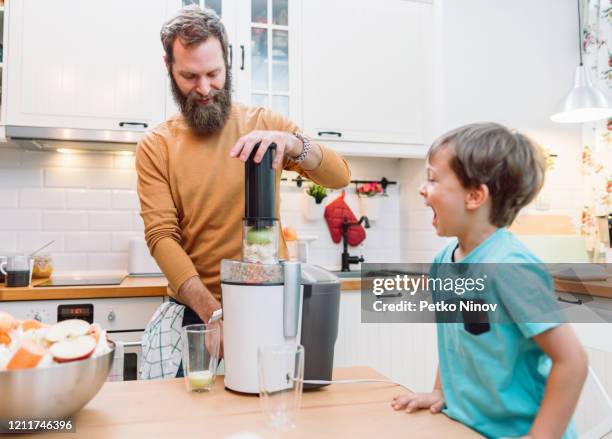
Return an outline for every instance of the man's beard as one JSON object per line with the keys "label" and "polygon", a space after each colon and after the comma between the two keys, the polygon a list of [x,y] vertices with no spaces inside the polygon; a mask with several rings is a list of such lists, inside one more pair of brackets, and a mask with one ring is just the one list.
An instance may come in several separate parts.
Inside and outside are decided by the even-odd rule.
{"label": "man's beard", "polygon": [[195,91],[191,91],[188,95],[184,95],[181,91],[172,74],[169,68],[169,72],[172,93],[175,101],[179,107],[182,114],[189,127],[199,135],[208,135],[219,131],[225,124],[229,116],[231,105],[231,75],[227,73],[224,87],[219,90],[212,88],[210,92],[206,98],[211,101],[207,104],[200,104],[196,101],[204,98],[201,94]]}

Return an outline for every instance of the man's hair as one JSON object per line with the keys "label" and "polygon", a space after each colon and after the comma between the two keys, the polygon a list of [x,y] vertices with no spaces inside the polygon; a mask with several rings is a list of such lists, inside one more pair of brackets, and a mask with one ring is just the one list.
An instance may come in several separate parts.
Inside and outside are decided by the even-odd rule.
{"label": "man's hair", "polygon": [[457,128],[443,135],[434,142],[427,154],[428,159],[444,148],[450,148],[452,155],[450,166],[465,189],[472,189],[484,184],[488,187],[492,202],[489,221],[499,227],[508,226],[512,223],[520,210],[534,199],[544,184],[545,162],[543,154],[539,147],[522,134],[495,123],[474,123]]}
{"label": "man's hair", "polygon": [[162,27],[160,33],[161,40],[165,53],[168,65],[172,65],[174,61],[173,50],[173,45],[177,37],[184,46],[189,47],[197,46],[202,43],[212,36],[218,39],[222,47],[225,65],[228,70],[228,40],[226,30],[220,19],[212,9],[202,8],[192,5],[180,9],[175,16],[166,22]]}

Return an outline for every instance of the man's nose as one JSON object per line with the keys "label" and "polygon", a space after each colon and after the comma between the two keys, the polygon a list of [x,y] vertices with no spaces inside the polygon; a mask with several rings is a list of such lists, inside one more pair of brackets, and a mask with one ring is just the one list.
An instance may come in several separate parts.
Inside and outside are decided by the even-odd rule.
{"label": "man's nose", "polygon": [[211,89],[210,81],[206,77],[202,77],[198,82],[196,89],[197,92],[201,95],[206,97],[210,93]]}

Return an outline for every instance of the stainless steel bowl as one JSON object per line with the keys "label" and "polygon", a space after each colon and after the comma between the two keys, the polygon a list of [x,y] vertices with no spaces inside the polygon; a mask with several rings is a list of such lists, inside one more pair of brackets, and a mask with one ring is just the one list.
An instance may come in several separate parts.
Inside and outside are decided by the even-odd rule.
{"label": "stainless steel bowl", "polygon": [[49,420],[59,420],[64,419],[74,414],[89,402],[97,393],[107,378],[112,366],[115,347],[114,343],[110,341],[111,351],[103,355],[73,362],[52,365],[48,367],[0,372],[0,426],[10,420],[34,419]]}

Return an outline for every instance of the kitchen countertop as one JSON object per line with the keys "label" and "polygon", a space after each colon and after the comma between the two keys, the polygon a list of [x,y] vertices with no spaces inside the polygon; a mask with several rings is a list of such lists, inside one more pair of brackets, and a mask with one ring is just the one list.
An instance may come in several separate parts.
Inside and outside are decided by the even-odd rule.
{"label": "kitchen countertop", "polygon": [[[107,285],[95,286],[89,285],[36,288],[32,287],[8,288],[0,282],[0,301],[47,300],[59,300],[99,298],[136,297],[144,297],[165,296],[168,283],[165,277],[128,277],[124,279],[120,285]],[[563,292],[570,292],[612,298],[612,280],[602,281],[579,282],[554,279],[555,290]],[[361,289],[360,272],[356,272],[356,278],[340,278],[342,291],[357,291]],[[46,279],[33,279],[34,284],[42,283]]]}
{"label": "kitchen countertop", "polygon": [[[164,276],[157,277],[126,277],[120,285],[108,285],[94,286],[90,285],[80,286],[69,286],[37,288],[33,287],[7,288],[0,282],[0,301],[51,300],[89,299],[98,298],[143,297],[166,296],[168,283]],[[361,289],[359,277],[351,279],[341,279],[341,290],[345,291]],[[33,284],[43,283],[46,279],[34,279]]]}
{"label": "kitchen countertop", "polygon": [[[257,396],[242,395],[224,390],[221,378],[217,379],[213,393],[194,394],[186,392],[183,379],[116,382],[106,383],[92,401],[74,417],[77,436],[91,438],[167,438],[208,437],[212,438],[247,437],[251,439],[275,437],[302,438],[351,438],[400,437],[431,438],[450,437],[459,439],[481,437],[477,433],[441,414],[433,415],[424,410],[411,414],[393,411],[389,404],[393,396],[406,391],[398,385],[383,383],[332,385],[320,390],[304,392],[296,428],[289,433],[278,434],[264,426]],[[386,379],[368,366],[334,369],[334,379],[370,378]],[[75,438],[75,433],[53,434],[53,438]],[[19,435],[23,438],[39,436],[31,435]]]}
{"label": "kitchen countertop", "polygon": [[[102,285],[64,286],[39,288],[31,287],[7,288],[0,282],[0,301],[46,300],[57,299],[63,300],[76,299],[106,298],[129,297],[141,297],[162,296],[166,295],[167,280],[162,276],[157,277],[125,277],[120,285]],[[34,279],[32,284],[36,285],[46,281],[46,279]],[[84,279],[88,276],[82,276]],[[102,276],[93,276],[98,278]]]}

